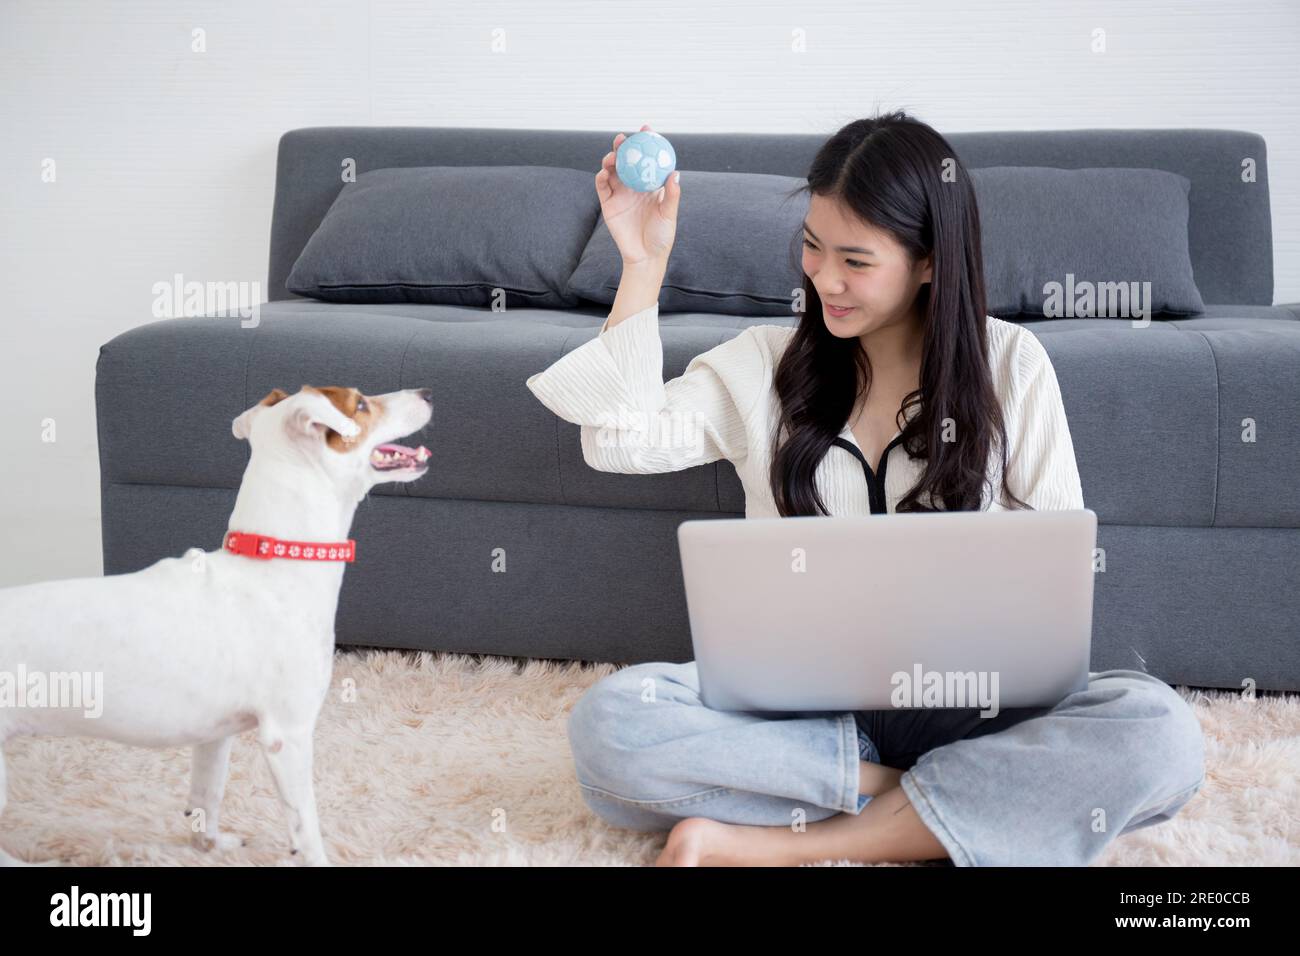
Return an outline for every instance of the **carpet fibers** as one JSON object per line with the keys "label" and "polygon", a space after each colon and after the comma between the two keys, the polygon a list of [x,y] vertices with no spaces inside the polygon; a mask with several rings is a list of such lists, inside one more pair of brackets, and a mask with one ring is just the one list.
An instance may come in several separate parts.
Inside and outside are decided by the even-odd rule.
{"label": "carpet fibers", "polygon": [[[564,725],[567,713],[585,689],[615,666],[523,660],[503,657],[345,649],[336,655],[333,684],[316,731],[316,794],[327,852],[335,865],[652,865],[666,835],[611,828],[586,807],[577,788]],[[0,821],[0,847],[25,860],[61,859],[76,865],[293,865],[282,809],[252,731],[237,738],[220,827],[247,840],[246,847],[223,853],[204,854],[189,846],[189,821],[182,815],[189,793],[189,750],[142,750],[88,738],[17,738],[7,741],[8,805]],[[1235,692],[1179,689],[1199,716],[1206,736],[1208,783],[1173,820],[1118,837],[1097,860],[1097,865],[1300,865],[1300,695],[1262,695],[1250,700]]]}

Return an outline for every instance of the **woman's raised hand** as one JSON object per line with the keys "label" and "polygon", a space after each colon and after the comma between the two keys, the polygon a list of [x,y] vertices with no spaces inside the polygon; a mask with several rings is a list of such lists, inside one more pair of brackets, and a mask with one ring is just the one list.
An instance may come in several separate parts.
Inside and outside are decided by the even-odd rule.
{"label": "woman's raised hand", "polygon": [[[629,187],[619,178],[616,168],[616,151],[627,135],[620,133],[614,138],[612,150],[604,156],[601,170],[596,174],[595,185],[605,222],[626,266],[668,259],[674,242],[680,194],[676,169],[669,177],[664,186],[652,192],[640,192]],[[642,132],[651,129],[648,124],[641,127]]]}

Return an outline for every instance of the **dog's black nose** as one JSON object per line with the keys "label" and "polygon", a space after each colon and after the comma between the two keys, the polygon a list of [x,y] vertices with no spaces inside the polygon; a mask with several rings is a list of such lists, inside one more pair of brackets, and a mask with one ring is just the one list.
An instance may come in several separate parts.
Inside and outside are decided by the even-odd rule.
{"label": "dog's black nose", "polygon": [[416,390],[418,395],[431,405],[433,404],[433,390],[430,388],[422,388]]}

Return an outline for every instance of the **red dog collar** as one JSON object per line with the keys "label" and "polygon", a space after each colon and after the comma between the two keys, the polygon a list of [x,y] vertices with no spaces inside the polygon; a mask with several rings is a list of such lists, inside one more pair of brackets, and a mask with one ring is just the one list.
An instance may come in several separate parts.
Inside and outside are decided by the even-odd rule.
{"label": "red dog collar", "polygon": [[269,536],[233,531],[228,531],[225,538],[225,549],[234,554],[263,559],[280,558],[300,560],[354,562],[356,549],[355,540],[350,539],[345,542],[309,542],[284,540]]}

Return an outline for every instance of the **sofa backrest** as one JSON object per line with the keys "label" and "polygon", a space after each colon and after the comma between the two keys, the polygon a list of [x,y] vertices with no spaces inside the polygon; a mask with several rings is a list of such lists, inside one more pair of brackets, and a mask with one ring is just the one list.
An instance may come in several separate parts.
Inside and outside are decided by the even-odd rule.
{"label": "sofa backrest", "polygon": [[[1191,180],[1189,244],[1196,284],[1206,304],[1273,304],[1272,237],[1265,141],[1256,133],[1214,129],[1091,129],[1079,130],[945,133],[966,166],[1143,167],[1177,172]],[[268,300],[297,298],[284,288],[287,274],[342,187],[343,162],[351,158],[358,173],[369,169],[431,165],[550,165],[598,172],[600,157],[610,149],[615,132],[447,127],[312,127],[285,132],[279,142],[268,277]],[[675,133],[665,130],[682,159],[682,170],[738,171],[804,177],[815,153],[830,133],[825,134],[725,133]],[[1254,182],[1243,181],[1243,163],[1253,159]]]}

